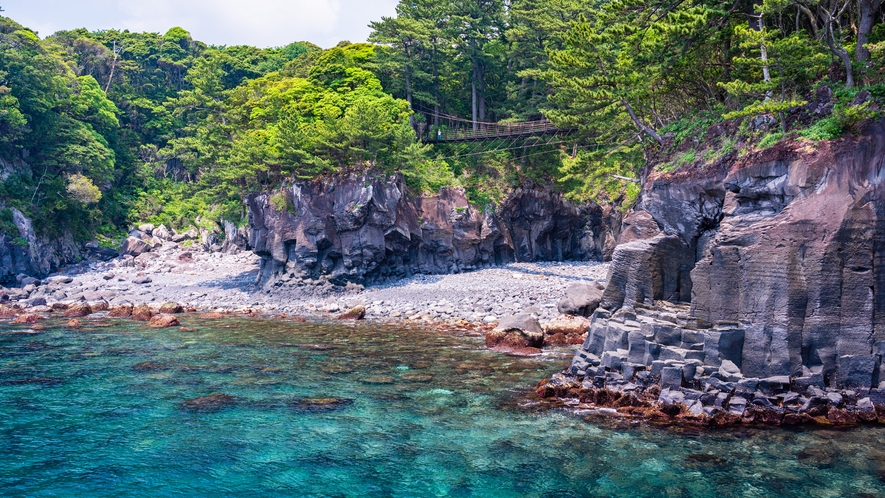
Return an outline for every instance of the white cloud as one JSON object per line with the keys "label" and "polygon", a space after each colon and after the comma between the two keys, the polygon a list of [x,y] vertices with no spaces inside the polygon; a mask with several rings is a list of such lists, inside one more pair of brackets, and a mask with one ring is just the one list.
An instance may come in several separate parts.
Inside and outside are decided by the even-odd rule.
{"label": "white cloud", "polygon": [[222,45],[248,44],[264,47],[285,45],[294,41],[307,40],[324,47],[334,46],[339,40],[365,41],[370,31],[368,22],[392,15],[398,0],[132,0],[0,0],[6,15],[46,36],[58,30],[85,27],[90,30],[114,28],[163,33],[171,27],[179,26],[191,32],[195,39],[211,44]]}
{"label": "white cloud", "polygon": [[302,39],[314,39],[327,36],[336,26],[340,4],[338,0],[252,0],[245,2],[234,0],[155,0],[151,2],[137,2],[119,0],[120,9],[124,14],[120,24],[134,31],[163,31],[173,26],[180,26],[191,32],[194,38],[208,43],[229,45],[246,44],[261,46],[278,46]]}

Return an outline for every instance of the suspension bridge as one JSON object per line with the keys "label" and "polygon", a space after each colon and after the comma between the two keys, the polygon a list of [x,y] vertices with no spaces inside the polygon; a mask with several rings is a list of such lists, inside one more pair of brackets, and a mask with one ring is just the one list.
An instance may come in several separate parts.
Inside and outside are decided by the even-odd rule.
{"label": "suspension bridge", "polygon": [[555,135],[574,130],[561,130],[553,123],[545,119],[531,121],[507,123],[476,122],[455,117],[440,115],[441,125],[432,127],[422,136],[422,142],[427,143],[446,143],[469,142],[532,137],[548,135]]}

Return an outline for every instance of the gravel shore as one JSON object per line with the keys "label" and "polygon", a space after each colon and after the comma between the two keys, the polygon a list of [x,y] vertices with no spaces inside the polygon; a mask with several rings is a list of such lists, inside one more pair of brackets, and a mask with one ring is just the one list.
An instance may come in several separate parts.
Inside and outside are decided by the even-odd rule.
{"label": "gravel shore", "polygon": [[48,278],[27,293],[19,289],[9,289],[10,298],[26,305],[37,305],[42,298],[50,305],[55,302],[107,300],[112,306],[128,303],[158,304],[170,301],[201,310],[242,310],[248,308],[258,312],[291,314],[309,317],[332,316],[359,304],[367,307],[366,319],[379,320],[414,320],[433,322],[466,320],[475,323],[494,323],[502,317],[531,309],[542,322],[558,315],[556,305],[569,284],[604,279],[609,265],[590,262],[515,263],[500,267],[453,275],[419,275],[389,284],[364,288],[350,285],[338,292],[321,294],[309,286],[266,291],[255,285],[260,258],[252,253],[223,254],[193,251],[174,243],[166,244],[136,258],[115,259],[111,261],[85,263]]}

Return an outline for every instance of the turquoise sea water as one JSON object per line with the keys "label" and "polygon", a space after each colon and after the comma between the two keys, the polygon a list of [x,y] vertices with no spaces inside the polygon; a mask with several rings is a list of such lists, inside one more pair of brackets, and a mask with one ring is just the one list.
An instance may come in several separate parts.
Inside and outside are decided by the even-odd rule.
{"label": "turquoise sea water", "polygon": [[[128,321],[86,320],[82,331],[68,330],[51,321],[42,332],[28,335],[23,327],[0,324],[0,496],[265,496],[677,497],[885,497],[885,428],[872,426],[849,430],[735,429],[716,433],[587,420],[561,411],[542,411],[526,406],[523,394],[542,378],[561,369],[568,361],[567,353],[534,359],[512,358],[484,351],[480,339],[386,326],[296,323],[238,318],[213,323],[186,316],[182,322],[196,331],[156,330]],[[215,411],[194,411],[182,405],[185,400],[216,393],[234,396],[235,403]],[[304,398],[335,397],[349,399],[328,409]]]}

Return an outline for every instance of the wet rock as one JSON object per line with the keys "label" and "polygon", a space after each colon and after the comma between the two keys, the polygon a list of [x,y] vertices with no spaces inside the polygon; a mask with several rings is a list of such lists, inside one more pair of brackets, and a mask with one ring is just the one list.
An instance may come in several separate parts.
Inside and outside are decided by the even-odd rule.
{"label": "wet rock", "polygon": [[26,313],[18,316],[13,320],[12,324],[34,324],[41,320],[45,318],[40,315],[33,313]]}
{"label": "wet rock", "polygon": [[134,320],[139,321],[149,321],[153,315],[153,314],[149,307],[144,304],[133,307],[130,317]]}
{"label": "wet rock", "polygon": [[107,316],[115,318],[127,318],[131,316],[133,311],[133,306],[129,304],[122,305],[111,308]]}
{"label": "wet rock", "polygon": [[544,333],[537,319],[529,314],[522,314],[502,319],[494,329],[486,333],[485,341],[487,347],[492,348],[498,347],[519,348],[538,348],[542,346],[544,338]]}
{"label": "wet rock", "polygon": [[165,365],[157,363],[151,362],[143,362],[132,366],[131,368],[133,371],[144,372],[154,372],[158,371],[167,370],[169,367]]}
{"label": "wet rock", "polygon": [[202,314],[199,318],[206,320],[214,320],[221,319],[225,318],[225,314],[221,312],[209,312]]}
{"label": "wet rock", "polygon": [[326,412],[339,410],[351,405],[354,400],[345,398],[325,397],[319,397],[317,398],[302,398],[292,403],[292,408],[301,412]]}
{"label": "wet rock", "polygon": [[361,379],[360,378],[360,382],[367,384],[392,384],[396,381],[393,377],[387,376],[369,376]]}
{"label": "wet rock", "polygon": [[89,305],[84,303],[77,303],[72,305],[66,309],[63,315],[64,317],[73,318],[85,317],[93,313],[93,311]]}
{"label": "wet rock", "polygon": [[78,328],[82,327],[82,322],[75,318],[70,320],[66,323],[66,327],[71,328]]}
{"label": "wet rock", "polygon": [[93,312],[98,312],[105,311],[109,310],[109,303],[102,299],[96,301],[90,302],[89,305]]}
{"label": "wet rock", "polygon": [[20,314],[20,311],[14,308],[9,307],[4,305],[0,305],[0,318],[14,318]]}
{"label": "wet rock", "polygon": [[576,316],[564,314],[543,325],[543,329],[545,333],[544,345],[550,345],[581,344],[585,339],[591,324],[590,320],[582,316]]}
{"label": "wet rock", "polygon": [[184,312],[183,308],[180,304],[172,302],[164,302],[160,307],[158,311],[161,314],[179,314]]}
{"label": "wet rock", "polygon": [[366,307],[362,305],[354,307],[346,312],[341,314],[336,318],[339,320],[361,320],[365,318],[366,312]]}
{"label": "wet rock", "polygon": [[181,408],[185,410],[197,412],[214,412],[234,406],[241,400],[234,396],[217,393],[185,400],[180,404]]}
{"label": "wet rock", "polygon": [[592,284],[573,284],[566,288],[565,295],[556,306],[560,314],[569,315],[588,317],[598,308],[603,296],[604,286],[597,282]]}
{"label": "wet rock", "polygon": [[161,315],[152,316],[149,321],[149,326],[155,328],[163,328],[167,327],[180,326],[178,318],[172,315]]}

